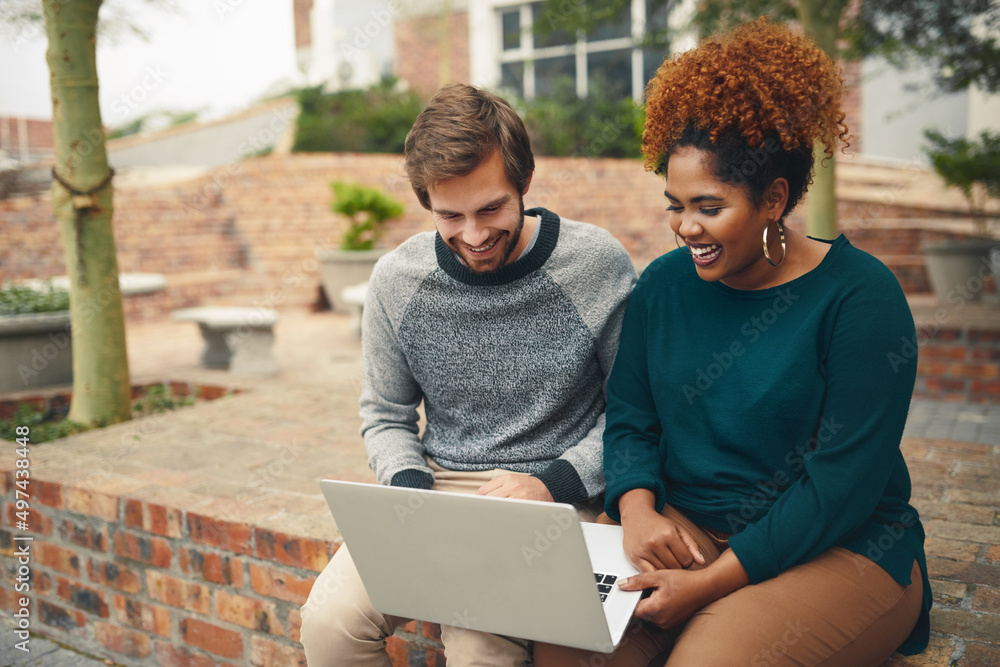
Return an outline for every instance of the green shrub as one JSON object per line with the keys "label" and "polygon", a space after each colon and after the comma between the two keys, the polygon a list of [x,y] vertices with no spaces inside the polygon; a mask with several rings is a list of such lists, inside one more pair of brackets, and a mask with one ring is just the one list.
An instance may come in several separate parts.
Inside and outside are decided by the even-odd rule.
{"label": "green shrub", "polygon": [[0,440],[16,441],[17,428],[27,426],[30,430],[30,444],[37,444],[67,437],[72,434],[88,430],[92,427],[67,419],[64,415],[36,409],[31,403],[25,402],[19,404],[15,415],[9,419],[0,419]]}
{"label": "green shrub", "polygon": [[[30,431],[30,443],[34,445],[64,438],[74,434],[90,430],[96,427],[69,420],[66,416],[66,410],[49,409],[45,410],[38,408],[26,400],[18,405],[15,415],[8,419],[0,419],[0,440],[16,441],[17,435],[17,428],[27,426]],[[156,384],[144,388],[142,394],[132,405],[132,418],[162,413],[195,404],[199,392],[187,396],[174,394],[169,384]],[[98,424],[98,428],[104,425]]]}
{"label": "green shrub", "polygon": [[299,93],[300,112],[292,151],[301,152],[359,152],[402,153],[406,135],[424,105],[422,101],[415,93],[399,90],[395,79],[387,78],[368,90],[350,90],[324,94],[322,86],[303,89]]}
{"label": "green shrub", "polygon": [[985,238],[990,236],[989,224],[990,218],[985,209],[989,198],[1000,199],[1000,133],[994,133],[987,130],[982,131],[976,140],[971,141],[965,138],[948,139],[936,130],[929,130],[924,133],[931,145],[925,149],[935,170],[949,186],[959,187],[968,201],[978,236]]}
{"label": "green shrub", "polygon": [[334,212],[343,215],[349,219],[349,226],[342,238],[340,248],[344,250],[371,250],[381,234],[383,224],[387,221],[401,216],[404,212],[404,206],[397,200],[377,189],[365,187],[361,185],[337,181],[330,184],[336,197],[330,207]]}
{"label": "green shrub", "polygon": [[0,315],[10,315],[51,312],[68,310],[70,306],[69,292],[62,288],[57,288],[49,282],[46,289],[42,290],[20,285],[9,285],[0,289]]}
{"label": "green shrub", "polygon": [[523,118],[531,140],[533,152],[538,155],[592,158],[639,158],[640,152],[643,112],[630,97],[621,98],[607,92],[608,88],[599,78],[588,85],[588,97],[581,99],[576,97],[575,85],[570,78],[556,81],[552,95],[528,100],[517,100],[514,104]]}

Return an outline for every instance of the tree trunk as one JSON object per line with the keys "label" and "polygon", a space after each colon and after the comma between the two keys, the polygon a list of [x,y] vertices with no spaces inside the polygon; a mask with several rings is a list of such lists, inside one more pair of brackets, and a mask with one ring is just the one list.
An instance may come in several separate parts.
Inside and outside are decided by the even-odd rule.
{"label": "tree trunk", "polygon": [[70,285],[73,358],[73,394],[69,418],[87,424],[104,424],[127,420],[130,416],[131,391],[125,341],[124,318],[112,224],[112,187],[98,99],[98,81],[96,65],[96,26],[101,0],[44,0],[53,118],[55,161],[51,200],[64,248]]}
{"label": "tree trunk", "polygon": [[[835,159],[827,156],[821,145],[815,146],[815,177],[807,197],[806,220],[806,230],[808,235],[824,239],[834,239],[837,235],[837,204],[835,188]],[[797,7],[804,31],[822,49],[832,58],[837,58],[837,47],[836,42],[839,31],[840,18],[846,6],[845,0],[800,0]]]}

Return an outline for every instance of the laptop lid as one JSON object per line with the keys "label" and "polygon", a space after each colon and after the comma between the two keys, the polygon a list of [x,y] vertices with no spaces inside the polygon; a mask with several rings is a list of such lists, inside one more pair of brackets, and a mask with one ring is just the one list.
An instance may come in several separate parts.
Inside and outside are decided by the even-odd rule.
{"label": "laptop lid", "polygon": [[[375,609],[383,613],[516,637],[610,653],[618,643],[642,592],[624,592],[613,586],[607,602],[602,605],[593,573],[597,571],[626,577],[637,572],[621,551],[621,527],[585,524],[589,539],[572,505],[393,487],[322,479],[321,487]],[[594,545],[596,561],[592,563],[587,541]]]}

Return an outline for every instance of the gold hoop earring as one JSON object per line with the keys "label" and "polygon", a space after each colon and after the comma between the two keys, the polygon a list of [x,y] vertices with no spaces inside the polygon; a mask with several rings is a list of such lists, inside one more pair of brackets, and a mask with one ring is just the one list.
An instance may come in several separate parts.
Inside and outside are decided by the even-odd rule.
{"label": "gold hoop earring", "polygon": [[782,255],[781,260],[776,263],[771,260],[768,248],[768,230],[770,226],[770,221],[765,227],[763,231],[763,250],[766,261],[773,267],[777,267],[785,260],[786,252],[786,248],[785,233],[783,225],[779,219],[777,222],[779,233],[780,244],[782,249]]}
{"label": "gold hoop earring", "polygon": [[675,231],[675,243],[679,249],[680,249],[684,252],[689,255],[693,254],[690,249],[686,244],[681,244],[679,235]]}

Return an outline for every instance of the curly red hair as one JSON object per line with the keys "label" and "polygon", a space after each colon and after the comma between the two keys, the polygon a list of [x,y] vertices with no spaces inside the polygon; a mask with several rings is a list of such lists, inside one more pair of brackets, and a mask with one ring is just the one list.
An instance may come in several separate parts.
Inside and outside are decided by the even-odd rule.
{"label": "curly red hair", "polygon": [[786,27],[761,18],[729,32],[706,39],[696,48],[666,60],[649,83],[646,92],[646,118],[642,141],[642,149],[647,170],[657,170],[674,145],[689,126],[708,132],[713,142],[723,133],[737,131],[752,147],[761,148],[768,137],[776,137],[784,150],[797,150],[821,142],[831,158],[839,140],[848,143],[848,131],[841,106],[845,86],[839,67],[811,40],[795,34]]}

